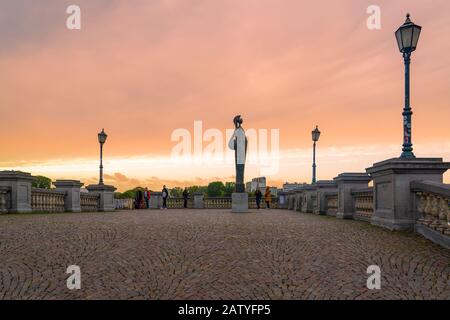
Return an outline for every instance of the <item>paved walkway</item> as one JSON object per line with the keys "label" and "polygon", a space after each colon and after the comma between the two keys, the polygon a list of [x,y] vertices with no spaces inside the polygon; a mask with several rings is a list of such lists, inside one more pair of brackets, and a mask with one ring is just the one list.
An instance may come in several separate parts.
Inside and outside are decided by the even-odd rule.
{"label": "paved walkway", "polygon": [[[157,210],[153,211],[126,211],[115,213],[48,214],[6,215],[0,216],[0,299],[97,299],[101,298],[132,299],[374,299],[418,299],[439,298],[450,299],[450,251],[442,248],[415,234],[402,232],[392,232],[357,221],[345,221],[334,218],[281,210],[264,210],[247,214],[232,214],[225,210]],[[81,290],[69,290],[66,286],[66,267],[76,264],[81,267]],[[381,267],[381,290],[368,290],[366,268],[373,263]]]}

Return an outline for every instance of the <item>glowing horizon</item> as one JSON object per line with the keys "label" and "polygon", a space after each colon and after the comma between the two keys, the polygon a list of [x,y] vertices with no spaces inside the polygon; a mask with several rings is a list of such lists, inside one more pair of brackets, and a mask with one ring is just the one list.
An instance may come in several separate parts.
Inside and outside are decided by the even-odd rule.
{"label": "glowing horizon", "polygon": [[[202,120],[205,128],[231,128],[233,115],[242,114],[245,128],[280,129],[280,173],[266,177],[271,185],[280,186],[284,182],[309,182],[311,178],[311,131],[317,124],[322,132],[318,146],[318,179],[330,179],[343,171],[362,171],[376,162],[400,155],[402,142],[403,64],[393,33],[403,23],[406,12],[410,12],[412,20],[423,27],[418,47],[412,56],[411,103],[413,111],[412,140],[416,156],[450,158],[450,132],[448,128],[450,93],[450,57],[442,54],[450,48],[449,2],[445,0],[422,1],[418,0],[377,1],[381,9],[381,30],[369,30],[366,25],[368,1],[348,0],[332,3],[287,0],[281,4],[277,0],[212,1],[164,0],[152,2],[118,1],[76,1],[82,11],[82,30],[68,30],[65,25],[67,3],[51,0],[34,3],[19,0],[0,3],[0,64],[2,89],[0,93],[0,170],[27,170],[34,175],[43,174],[55,179],[80,179],[86,184],[97,182],[99,149],[96,134],[104,127],[109,136],[105,146],[105,182],[114,184],[122,191],[139,184],[159,190],[162,184],[175,186],[232,180],[234,169],[232,165],[203,166],[188,162],[171,162],[171,133],[180,127],[192,131],[194,120]],[[258,166],[247,165],[245,181],[259,175]],[[448,172],[443,178],[450,183]]]}

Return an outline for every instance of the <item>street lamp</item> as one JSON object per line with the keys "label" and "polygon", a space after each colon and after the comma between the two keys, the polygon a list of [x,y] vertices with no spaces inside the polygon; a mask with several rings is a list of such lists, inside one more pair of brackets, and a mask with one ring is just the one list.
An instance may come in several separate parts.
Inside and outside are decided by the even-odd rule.
{"label": "street lamp", "polygon": [[395,33],[399,49],[403,55],[405,67],[405,103],[402,115],[403,115],[403,129],[404,137],[401,158],[416,158],[412,151],[411,126],[411,121],[412,113],[410,105],[410,61],[411,53],[416,49],[421,30],[421,26],[416,25],[410,20],[410,16],[409,12],[406,16],[406,21]]}
{"label": "street lamp", "polygon": [[99,133],[98,134],[98,140],[100,144],[100,172],[99,185],[104,185],[103,178],[103,166],[102,162],[103,152],[103,145],[106,141],[107,137],[107,135],[104,131],[104,129],[101,129],[103,130]]}
{"label": "street lamp", "polygon": [[313,184],[316,183],[316,166],[315,157],[316,143],[319,139],[320,135],[321,132],[319,130],[317,125],[316,127],[312,132],[313,150],[313,155],[312,174],[312,182]]}

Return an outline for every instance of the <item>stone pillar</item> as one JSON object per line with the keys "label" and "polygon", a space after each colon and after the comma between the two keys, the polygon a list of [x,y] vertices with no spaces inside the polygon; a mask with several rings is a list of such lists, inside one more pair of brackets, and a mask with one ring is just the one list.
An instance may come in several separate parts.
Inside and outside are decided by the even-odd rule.
{"label": "stone pillar", "polygon": [[162,199],[162,192],[151,192],[150,194],[149,207],[152,209],[158,209],[162,207],[163,200]]}
{"label": "stone pillar", "polygon": [[351,192],[356,189],[360,189],[367,188],[369,182],[373,179],[366,173],[343,173],[334,178],[334,180],[337,184],[338,192],[338,209],[336,215],[337,218],[348,219],[352,219],[354,211],[354,200]]}
{"label": "stone pillar", "polygon": [[31,187],[34,177],[29,173],[18,171],[0,171],[0,186],[9,187],[10,189],[10,199],[11,203],[10,212],[25,213],[32,211],[31,202]]}
{"label": "stone pillar", "polygon": [[244,192],[234,192],[236,193],[232,193],[232,212],[235,213],[245,213],[249,211],[248,208],[248,193]]}
{"label": "stone pillar", "polygon": [[77,180],[57,180],[53,183],[55,186],[57,191],[64,191],[66,195],[65,198],[65,210],[69,212],[81,212],[80,189],[84,184]]}
{"label": "stone pillar", "polygon": [[283,192],[279,192],[278,195],[278,208],[281,209],[286,209],[288,208],[287,197],[287,193]]}
{"label": "stone pillar", "polygon": [[324,215],[326,215],[327,208],[326,205],[326,201],[325,196],[327,192],[337,191],[337,184],[335,181],[331,180],[320,180],[315,183],[316,191],[316,200],[315,198],[316,204],[313,210],[315,214]]}
{"label": "stone pillar", "polygon": [[100,195],[99,196],[99,211],[115,211],[114,192],[117,189],[113,186],[107,185],[90,185],[85,188],[89,191],[89,193]]}
{"label": "stone pillar", "polygon": [[293,205],[292,209],[295,211],[300,211],[301,209],[301,202],[302,192],[300,191],[295,190],[293,196]]}
{"label": "stone pillar", "polygon": [[316,195],[316,189],[315,185],[306,185],[302,187],[303,193],[302,191],[301,208],[301,212],[308,213],[312,213],[314,208],[314,204]]}
{"label": "stone pillar", "polygon": [[365,170],[373,177],[374,193],[374,211],[371,220],[372,224],[384,227],[393,230],[413,230],[416,219],[418,218],[413,207],[413,199],[414,195],[411,191],[410,184],[413,181],[422,181],[427,180],[442,183],[443,179],[443,175],[450,167],[450,162],[443,162],[443,158],[392,158],[375,164]]}
{"label": "stone pillar", "polygon": [[287,197],[287,209],[289,210],[293,210],[293,202],[294,194],[292,192],[288,192]]}
{"label": "stone pillar", "polygon": [[201,193],[194,193],[193,196],[193,205],[194,209],[203,209],[204,207],[204,194],[200,192]]}

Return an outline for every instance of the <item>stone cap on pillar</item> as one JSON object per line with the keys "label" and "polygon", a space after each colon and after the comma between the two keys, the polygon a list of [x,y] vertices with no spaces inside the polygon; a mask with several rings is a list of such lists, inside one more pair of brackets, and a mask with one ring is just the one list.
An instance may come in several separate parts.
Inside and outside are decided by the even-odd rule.
{"label": "stone cap on pillar", "polygon": [[373,178],[366,173],[352,172],[346,172],[340,174],[336,177],[333,179],[337,184],[341,184],[346,183],[344,184],[359,183],[357,184],[365,183],[369,183],[372,179]]}
{"label": "stone cap on pillar", "polygon": [[150,196],[162,196],[162,192],[152,191],[150,192]]}
{"label": "stone cap on pillar", "polygon": [[310,184],[303,186],[299,188],[301,192],[302,191],[311,191],[316,190],[316,184]]}
{"label": "stone cap on pillar", "polygon": [[202,192],[195,192],[194,191],[193,196],[204,196],[204,193]]}
{"label": "stone cap on pillar", "polygon": [[318,180],[314,185],[315,187],[320,189],[325,188],[336,188],[337,186],[337,185],[336,181],[332,180]]}
{"label": "stone cap on pillar", "polygon": [[94,192],[107,191],[113,192],[116,190],[117,190],[114,186],[108,185],[102,185],[99,184],[95,185],[89,185],[85,188],[90,192]]}
{"label": "stone cap on pillar", "polygon": [[24,180],[33,181],[36,179],[30,173],[19,171],[10,170],[6,170],[4,171],[0,171],[0,180],[6,180],[11,181]]}
{"label": "stone cap on pillar", "polygon": [[407,174],[411,173],[415,174],[420,173],[431,173],[442,174],[450,168],[450,162],[443,162],[443,158],[392,158],[373,164],[371,168],[366,168],[366,172],[370,174],[376,174],[387,170],[394,173]]}
{"label": "stone cap on pillar", "polygon": [[83,183],[82,183],[78,180],[57,180],[53,182],[53,185],[57,188],[80,188],[85,184]]}

